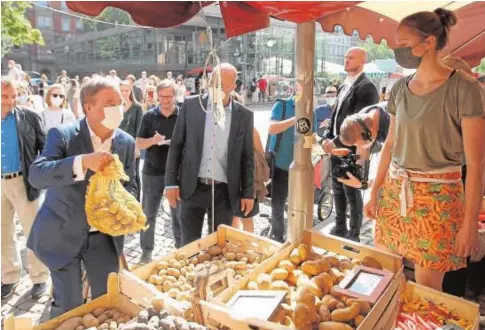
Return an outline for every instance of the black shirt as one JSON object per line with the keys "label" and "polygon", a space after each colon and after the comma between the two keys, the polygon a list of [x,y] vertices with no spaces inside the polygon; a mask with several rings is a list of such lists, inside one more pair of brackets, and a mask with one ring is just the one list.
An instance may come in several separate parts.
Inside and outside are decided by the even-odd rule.
{"label": "black shirt", "polygon": [[137,103],[133,103],[130,107],[124,114],[123,120],[119,128],[123,130],[129,134],[134,138],[136,138],[141,122],[143,115],[143,113],[141,105]]}
{"label": "black shirt", "polygon": [[[157,132],[161,135],[165,136],[165,140],[170,140],[173,132],[178,115],[178,110],[176,107],[173,114],[168,117],[163,116],[160,111],[160,107],[158,106],[152,109],[151,109],[144,114],[142,120],[137,136],[140,138],[152,138]],[[155,145],[148,148],[146,154],[143,170],[142,172],[147,175],[159,176],[165,174],[166,163],[169,147],[169,145]]]}

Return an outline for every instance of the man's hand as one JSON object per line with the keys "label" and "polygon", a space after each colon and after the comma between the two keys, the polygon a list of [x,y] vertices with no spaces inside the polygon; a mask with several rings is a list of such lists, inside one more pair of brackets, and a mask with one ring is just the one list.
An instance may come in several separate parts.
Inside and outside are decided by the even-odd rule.
{"label": "man's hand", "polygon": [[137,159],[141,156],[141,152],[140,149],[136,148],[135,149],[135,158]]}
{"label": "man's hand", "polygon": [[335,156],[341,157],[345,157],[346,156],[350,153],[350,149],[344,148],[334,148],[333,150],[332,148],[331,154]]}
{"label": "man's hand", "polygon": [[152,145],[158,145],[162,143],[165,139],[165,136],[161,135],[157,132],[152,138]]}
{"label": "man's hand", "polygon": [[171,207],[175,208],[180,200],[180,188],[176,187],[178,188],[172,188],[166,189],[166,191],[165,193]]}
{"label": "man's hand", "polygon": [[362,184],[359,179],[358,179],[350,173],[348,172],[346,172],[346,173],[349,178],[350,179],[341,178],[337,178],[338,181],[348,186],[359,189],[362,187]]}
{"label": "man's hand", "polygon": [[89,169],[95,172],[101,171],[106,166],[112,162],[113,158],[112,154],[105,152],[95,152],[85,155],[82,156],[82,165],[83,171],[85,171]]}
{"label": "man's hand", "polygon": [[254,199],[241,199],[241,211],[243,211],[246,217],[250,212],[251,212],[254,206]]}
{"label": "man's hand", "polygon": [[331,154],[332,152],[334,148],[335,150],[335,145],[332,140],[326,139],[325,139],[322,144],[322,147],[324,151],[326,154]]}

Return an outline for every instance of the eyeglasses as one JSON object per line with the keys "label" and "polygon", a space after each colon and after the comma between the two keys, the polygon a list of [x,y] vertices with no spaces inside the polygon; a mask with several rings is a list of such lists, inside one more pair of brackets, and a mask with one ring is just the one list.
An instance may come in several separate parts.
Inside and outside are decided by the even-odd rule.
{"label": "eyeglasses", "polygon": [[60,97],[58,98],[64,99],[65,96],[61,94],[52,94],[52,97],[56,98]]}

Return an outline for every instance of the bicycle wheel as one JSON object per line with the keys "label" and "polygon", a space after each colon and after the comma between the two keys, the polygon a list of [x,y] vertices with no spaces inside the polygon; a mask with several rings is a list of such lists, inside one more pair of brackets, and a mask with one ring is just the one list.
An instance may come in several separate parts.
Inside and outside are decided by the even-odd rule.
{"label": "bicycle wheel", "polygon": [[267,238],[270,238],[271,230],[271,225],[269,225],[263,229],[260,234],[260,236]]}
{"label": "bicycle wheel", "polygon": [[333,198],[331,194],[323,194],[319,200],[318,202],[318,206],[317,211],[319,220],[322,221],[326,220],[331,214],[333,210]]}

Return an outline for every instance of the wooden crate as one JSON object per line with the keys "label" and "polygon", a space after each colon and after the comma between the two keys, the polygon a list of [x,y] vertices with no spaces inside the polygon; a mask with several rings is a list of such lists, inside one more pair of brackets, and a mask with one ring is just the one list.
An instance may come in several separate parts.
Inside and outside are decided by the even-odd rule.
{"label": "wooden crate", "polygon": [[[190,258],[196,255],[202,251],[206,250],[210,247],[217,245],[222,248],[226,245],[226,242],[242,245],[249,249],[253,250],[258,253],[271,255],[280,251],[282,244],[260,236],[242,231],[225,225],[220,225],[217,231],[209,235],[191,243],[179,249],[174,251],[168,255],[153,261],[133,271],[133,274],[144,281],[147,281],[156,268],[157,263],[161,261],[167,261],[175,258],[179,253],[183,252]],[[157,294],[158,292],[153,285],[149,284]]]}
{"label": "wooden crate", "polygon": [[[203,304],[204,312],[207,321],[213,320],[224,325],[231,313],[226,309],[215,306],[218,305],[224,305],[233,297],[236,292],[246,287],[249,281],[255,280],[260,273],[269,273],[275,268],[281,260],[288,259],[293,249],[302,243],[306,244],[312,247],[312,255],[331,254],[336,254],[355,259],[362,260],[367,256],[372,257],[380,262],[385,269],[395,273],[392,281],[378,301],[373,307],[372,311],[368,314],[358,330],[374,330],[381,319],[384,314],[388,319],[382,319],[381,323],[386,325],[389,318],[392,318],[395,313],[390,312],[386,315],[387,309],[394,308],[395,303],[391,303],[392,300],[397,301],[400,290],[404,283],[403,269],[401,257],[377,250],[375,248],[336,237],[324,234],[311,230],[306,230],[301,241],[286,246],[280,252],[265,263],[256,268],[249,276],[247,276],[230,288],[227,289],[214,299],[210,300],[208,304]],[[270,325],[276,329],[283,329],[282,325],[273,323]],[[248,324],[258,326],[252,322]],[[382,329],[389,330],[389,328],[380,328]]]}
{"label": "wooden crate", "polygon": [[[146,285],[141,285],[136,277],[124,270],[120,274],[112,273],[108,277],[107,289],[108,293],[100,297],[78,307],[48,321],[33,327],[33,321],[26,318],[5,318],[4,325],[5,330],[48,330],[55,329],[66,320],[74,317],[83,316],[97,308],[101,307],[108,308],[115,308],[125,313],[130,313],[135,317],[142,309],[137,299],[142,297],[141,302],[151,300],[154,296],[152,292],[146,289]],[[140,293],[134,296],[134,300],[128,296],[134,292]]]}
{"label": "wooden crate", "polygon": [[473,325],[472,330],[480,330],[480,306],[477,304],[464,299],[441,292],[435,290],[415,283],[408,280],[405,287],[408,297],[414,299],[419,298],[423,300],[427,298],[431,299],[435,304],[443,304],[450,310],[456,312],[459,316],[472,322]]}

